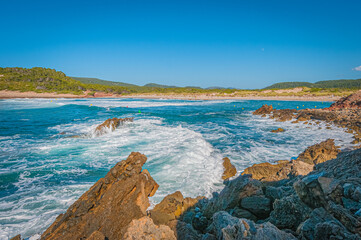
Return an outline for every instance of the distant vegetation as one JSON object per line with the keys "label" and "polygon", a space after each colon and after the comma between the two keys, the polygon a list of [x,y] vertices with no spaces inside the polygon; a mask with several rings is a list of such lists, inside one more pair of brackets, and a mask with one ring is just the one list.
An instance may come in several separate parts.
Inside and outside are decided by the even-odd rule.
{"label": "distant vegetation", "polygon": [[277,83],[265,88],[266,89],[283,89],[299,87],[318,88],[340,88],[357,89],[361,89],[361,79],[358,79],[354,80],[337,80],[319,81],[315,83],[303,82],[285,82]]}
{"label": "distant vegetation", "polygon": [[[361,79],[357,80],[347,80],[321,81],[316,83],[298,82],[288,82],[274,84],[266,89],[260,90],[244,90],[229,88],[209,88],[205,89],[198,87],[179,87],[150,83],[143,86],[139,86],[127,83],[109,81],[93,78],[68,77],[62,72],[51,69],[37,67],[29,69],[23,68],[0,68],[0,90],[22,91],[47,92],[65,93],[94,95],[97,92],[126,95],[127,94],[160,94],[179,95],[202,94],[209,96],[237,96],[241,97],[252,96],[310,96],[327,96],[331,95],[338,96],[344,96],[352,93],[361,88]],[[280,90],[286,88],[294,88],[297,87],[302,87],[299,91],[286,90]]]}

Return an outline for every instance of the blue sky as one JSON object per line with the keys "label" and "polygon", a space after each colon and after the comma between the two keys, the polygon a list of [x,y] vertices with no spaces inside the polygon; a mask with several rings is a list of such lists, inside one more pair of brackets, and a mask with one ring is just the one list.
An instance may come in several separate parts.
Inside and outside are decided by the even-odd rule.
{"label": "blue sky", "polygon": [[206,0],[202,1],[139,1],[135,0],[121,1],[36,1],[3,1],[1,2],[0,27],[0,67],[32,67],[37,66],[57,69],[71,76],[95,77],[108,80],[119,81],[142,85],[151,82],[163,84],[183,86],[218,86],[244,88],[262,88],[273,83],[283,81],[311,81],[351,78],[361,78],[361,0],[333,1],[297,0],[279,1],[275,0],[221,1]]}

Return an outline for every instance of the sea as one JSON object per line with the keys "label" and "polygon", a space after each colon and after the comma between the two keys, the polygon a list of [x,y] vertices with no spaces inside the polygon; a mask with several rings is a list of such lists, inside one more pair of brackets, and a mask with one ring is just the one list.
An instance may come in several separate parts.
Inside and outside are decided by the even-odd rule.
{"label": "sea", "polygon": [[[352,135],[335,126],[330,129],[323,123],[309,125],[301,123],[279,122],[251,114],[264,104],[272,104],[276,109],[293,108],[291,109],[322,108],[330,106],[331,102],[274,101],[252,100],[210,100],[120,99],[91,98],[93,99],[14,99],[0,100],[0,240],[7,239],[18,234],[31,240],[38,239],[43,231],[62,213],[99,179],[106,175],[110,168],[133,152],[144,153],[148,159],[143,168],[147,169],[160,186],[154,197],[150,197],[151,207],[160,202],[163,197],[176,191],[181,191],[185,197],[210,196],[224,187],[221,177],[223,172],[222,159],[227,156],[235,166],[239,174],[246,168],[256,163],[289,160],[297,156],[309,146],[332,137],[342,149],[351,148]],[[114,131],[97,137],[94,133],[95,127],[107,119],[114,118],[134,117],[134,122],[126,123]],[[274,133],[270,131],[279,127],[286,130],[281,133]]]}

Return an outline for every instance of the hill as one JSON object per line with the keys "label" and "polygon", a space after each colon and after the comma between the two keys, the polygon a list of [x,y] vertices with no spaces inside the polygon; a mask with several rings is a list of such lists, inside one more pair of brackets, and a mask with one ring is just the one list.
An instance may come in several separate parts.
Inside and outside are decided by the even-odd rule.
{"label": "hill", "polygon": [[163,85],[154,83],[149,83],[145,85],[144,86],[144,87],[157,88],[179,88],[176,86]]}
{"label": "hill", "polygon": [[96,78],[77,77],[76,77],[70,77],[85,84],[98,84],[108,86],[113,86],[130,87],[140,87],[137,85],[121,82],[117,82],[105,80],[100,79]]}
{"label": "hill", "polygon": [[349,79],[343,79],[341,80],[335,80],[319,81],[314,83],[304,82],[283,82],[274,84],[265,88],[266,89],[282,89],[299,87],[320,88],[346,88],[350,89],[354,88],[357,89],[361,89],[361,79],[355,79],[357,80]]}

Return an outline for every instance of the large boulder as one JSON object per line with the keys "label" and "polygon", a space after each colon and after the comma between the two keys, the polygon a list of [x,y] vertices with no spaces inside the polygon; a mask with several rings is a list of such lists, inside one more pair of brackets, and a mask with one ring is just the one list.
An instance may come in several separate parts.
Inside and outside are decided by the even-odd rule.
{"label": "large boulder", "polygon": [[240,176],[230,181],[226,181],[226,185],[219,195],[216,195],[211,199],[204,204],[203,209],[203,213],[207,218],[211,218],[214,213],[218,211],[224,211],[232,209],[239,206],[240,202],[242,199],[250,196],[261,195],[263,194],[262,183],[257,180],[252,179],[250,175],[240,175]]}
{"label": "large boulder", "polygon": [[309,147],[302,153],[298,156],[297,160],[298,160],[311,164],[317,164],[333,159],[335,159],[340,151],[335,145],[334,141],[333,139],[329,139],[327,140]]}
{"label": "large boulder", "polygon": [[356,92],[355,93],[348,96],[344,97],[340,99],[334,103],[328,108],[325,109],[329,110],[348,109],[361,109],[361,90],[360,90]]}
{"label": "large boulder", "polygon": [[181,192],[177,190],[177,192],[168,195],[158,204],[150,211],[150,216],[153,220],[155,224],[167,224],[171,221],[177,219],[182,216],[185,212],[196,205],[199,200],[204,197],[192,198],[188,197],[184,198]]}
{"label": "large boulder", "polygon": [[122,239],[127,227],[132,220],[146,216],[146,209],[150,206],[148,198],[156,192],[158,185],[152,178],[147,170],[141,170],[147,159],[145,155],[133,152],[127,159],[116,164],[105,176],[98,181],[73,204],[69,208],[65,214],[59,215],[53,224],[42,234],[41,239],[56,239],[60,240],[85,239],[89,237],[95,231],[100,231],[108,240]]}
{"label": "large boulder", "polygon": [[222,176],[222,179],[225,180],[236,175],[237,171],[234,165],[230,162],[229,158],[225,157],[224,159],[223,157],[223,162],[224,172]]}
{"label": "large boulder", "polygon": [[153,239],[162,240],[176,240],[176,237],[173,231],[168,226],[162,225],[159,226],[155,225],[152,219],[148,217],[143,217],[139,219],[135,219],[128,225],[127,230],[122,239],[127,240],[135,240],[139,239],[148,240],[155,240]]}
{"label": "large boulder", "polygon": [[209,228],[209,232],[214,234],[217,239],[232,240],[270,240],[287,240],[296,239],[293,235],[280,230],[272,224],[268,222],[261,224],[256,224],[252,221],[247,219],[241,218],[241,219],[233,217],[225,211],[221,211],[214,214],[212,219],[213,221]]}
{"label": "large boulder", "polygon": [[240,206],[245,209],[249,211],[259,218],[262,219],[267,218],[271,210],[271,201],[270,199],[263,196],[251,196],[242,199],[241,202]]}
{"label": "large boulder", "polygon": [[262,115],[269,114],[273,111],[273,107],[272,105],[268,105],[266,104],[264,105],[260,108],[254,111],[253,114],[254,115]]}
{"label": "large boulder", "polygon": [[119,124],[121,124],[125,122],[133,122],[133,120],[134,118],[110,118],[101,124],[97,126],[94,132],[95,135],[98,136],[102,135],[108,132],[112,132],[113,131],[121,125]]}

